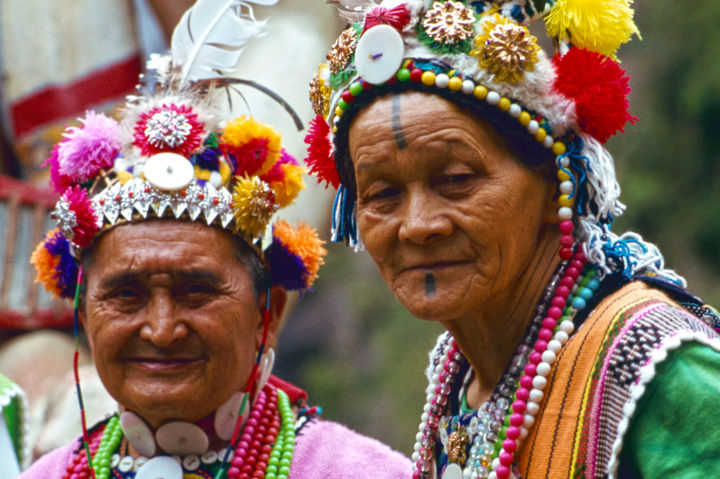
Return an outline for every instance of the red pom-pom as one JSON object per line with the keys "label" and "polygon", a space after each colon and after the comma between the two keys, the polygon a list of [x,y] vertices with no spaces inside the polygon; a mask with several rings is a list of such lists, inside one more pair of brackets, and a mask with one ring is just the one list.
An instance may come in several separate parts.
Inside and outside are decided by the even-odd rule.
{"label": "red pom-pom", "polygon": [[627,97],[630,89],[625,71],[613,60],[599,53],[579,48],[572,48],[563,56],[555,55],[553,61],[557,74],[554,86],[556,91],[575,101],[578,120],[581,129],[603,143],[618,131],[622,131],[626,122],[635,123],[638,119],[628,113],[628,102]]}
{"label": "red pom-pom", "polygon": [[73,234],[73,243],[82,248],[88,247],[92,239],[98,229],[96,214],[88,197],[87,191],[81,187],[77,185],[67,189],[62,198],[68,202],[70,210],[74,212],[76,225],[72,228]]}
{"label": "red pom-pom", "polygon": [[402,4],[390,9],[379,6],[372,8],[365,18],[363,33],[367,30],[375,26],[384,24],[390,26],[399,31],[401,31],[407,24],[411,17],[410,12],[404,4]]}
{"label": "red pom-pom", "polygon": [[308,146],[307,151],[307,156],[304,160],[306,164],[310,169],[310,174],[315,174],[319,184],[326,180],[326,187],[330,185],[337,189],[340,185],[340,181],[334,161],[329,127],[322,116],[318,114],[311,122],[308,134],[305,138],[305,142]]}

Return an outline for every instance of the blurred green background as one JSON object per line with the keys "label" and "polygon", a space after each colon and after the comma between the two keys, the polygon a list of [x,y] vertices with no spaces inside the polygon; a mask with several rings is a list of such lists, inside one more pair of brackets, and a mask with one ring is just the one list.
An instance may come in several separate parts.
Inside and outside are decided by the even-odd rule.
{"label": "blurred green background", "polygon": [[[636,125],[628,125],[625,133],[610,140],[607,146],[615,158],[627,212],[615,223],[614,231],[634,230],[661,248],[668,266],[687,278],[690,290],[711,304],[720,305],[720,95],[720,1],[698,0],[691,2],[635,1],[635,19],[643,36],[622,47],[618,55],[631,78],[630,112],[641,119]],[[300,300],[280,338],[280,357],[277,372],[311,391],[311,403],[323,406],[325,418],[346,422],[350,427],[385,441],[407,455],[411,452],[424,398],[426,357],[441,327],[411,317],[392,296],[365,252],[356,253],[341,245],[330,245],[328,258],[314,292]]]}

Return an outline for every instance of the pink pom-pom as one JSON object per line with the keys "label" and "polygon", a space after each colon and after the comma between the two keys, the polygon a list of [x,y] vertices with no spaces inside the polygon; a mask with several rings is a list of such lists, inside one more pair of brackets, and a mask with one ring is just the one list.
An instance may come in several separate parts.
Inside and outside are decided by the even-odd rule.
{"label": "pink pom-pom", "polygon": [[82,120],[83,127],[70,127],[64,135],[65,139],[58,144],[57,153],[57,161],[59,165],[59,173],[78,183],[83,183],[97,175],[100,170],[111,167],[121,147],[121,130],[119,124],[114,120],[104,115],[88,111]]}
{"label": "pink pom-pom", "polygon": [[366,15],[364,24],[363,33],[367,30],[378,25],[388,25],[399,31],[401,31],[407,24],[411,17],[410,12],[404,4],[400,4],[390,9],[378,6],[371,9]]}
{"label": "pink pom-pom", "polygon": [[578,120],[581,129],[603,143],[618,131],[624,131],[623,127],[628,121],[634,124],[638,119],[628,113],[628,96],[630,89],[625,71],[615,61],[596,52],[578,48],[572,48],[563,56],[556,55],[553,60],[557,75],[554,86],[556,91],[575,101]]}
{"label": "pink pom-pom", "polygon": [[326,187],[330,185],[337,189],[340,185],[340,181],[334,161],[329,127],[322,116],[318,114],[311,122],[308,135],[305,138],[305,142],[308,146],[307,151],[307,156],[304,160],[306,164],[310,169],[310,174],[315,174],[319,184],[326,180]]}
{"label": "pink pom-pom", "polygon": [[73,184],[73,179],[61,173],[58,158],[58,151],[59,143],[54,145],[50,155],[44,163],[43,167],[49,166],[50,170],[50,183],[56,193],[62,194],[67,188]]}
{"label": "pink pom-pom", "polygon": [[89,246],[92,239],[98,229],[96,214],[88,197],[87,191],[82,187],[75,185],[67,190],[63,195],[63,199],[68,202],[70,210],[74,212],[76,224],[73,228],[73,243],[82,248]]}

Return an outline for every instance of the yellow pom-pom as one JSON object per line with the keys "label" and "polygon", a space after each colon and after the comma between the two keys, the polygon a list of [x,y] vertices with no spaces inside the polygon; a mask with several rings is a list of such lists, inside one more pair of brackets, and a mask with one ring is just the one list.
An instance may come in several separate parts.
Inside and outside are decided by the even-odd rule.
{"label": "yellow pom-pom", "polygon": [[273,235],[287,248],[289,252],[301,259],[307,271],[303,279],[305,283],[305,289],[309,289],[316,278],[317,278],[319,269],[324,262],[323,258],[328,251],[323,247],[324,242],[318,236],[317,231],[302,221],[295,227],[291,226],[287,221],[279,220],[273,226]]}
{"label": "yellow pom-pom", "polygon": [[205,169],[200,168],[198,165],[194,165],[195,174],[195,178],[202,180],[208,181],[210,178],[210,171]]}
{"label": "yellow pom-pom", "polygon": [[219,165],[219,172],[221,176],[221,180],[223,185],[227,183],[230,177],[231,171],[230,167],[225,161],[221,161]]}
{"label": "yellow pom-pom", "polygon": [[[41,241],[36,247],[31,256],[30,263],[34,265],[36,269],[36,277],[35,282],[42,284],[46,290],[57,297],[61,297],[61,291],[56,280],[57,270],[60,260],[60,258],[53,255],[45,248],[45,241]],[[57,229],[48,232],[45,238],[49,238],[57,232]]]}
{"label": "yellow pom-pom", "polygon": [[275,194],[268,184],[255,175],[251,177],[236,177],[236,184],[234,189],[233,202],[234,215],[236,228],[248,234],[253,238],[257,238],[261,232],[263,232],[278,207],[275,201]]}
{"label": "yellow pom-pom", "polygon": [[270,186],[275,190],[276,202],[280,208],[290,205],[305,186],[302,176],[306,171],[303,167],[291,163],[287,163],[280,166],[284,173],[284,181],[271,182]]}
{"label": "yellow pom-pom", "polygon": [[622,44],[628,42],[633,34],[639,35],[639,31],[633,20],[633,11],[630,6],[631,0],[558,0],[545,18],[546,27],[549,35],[555,37],[562,37],[569,36],[571,43],[578,47],[588,49],[616,59],[615,53]]}
{"label": "yellow pom-pom", "polygon": [[267,172],[278,159],[282,148],[281,141],[281,136],[274,128],[257,121],[251,117],[241,116],[228,123],[224,129],[221,139],[223,149],[230,150],[239,149],[253,142],[264,142],[267,152],[267,156],[259,170],[253,173],[258,175]]}

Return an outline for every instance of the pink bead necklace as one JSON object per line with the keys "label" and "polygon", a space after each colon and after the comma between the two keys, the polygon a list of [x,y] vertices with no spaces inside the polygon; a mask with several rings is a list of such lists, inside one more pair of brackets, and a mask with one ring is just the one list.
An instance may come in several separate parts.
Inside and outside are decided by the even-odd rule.
{"label": "pink bead necklace", "polygon": [[[504,479],[510,478],[516,451],[532,425],[544,395],[543,390],[547,383],[547,377],[559,351],[568,340],[575,327],[572,321],[578,311],[584,308],[587,301],[597,288],[593,269],[585,277],[581,275],[586,263],[585,255],[579,250],[573,254],[572,248],[563,246],[559,254],[563,261],[540,302],[537,315],[528,331],[526,339],[518,349],[517,359],[527,358],[520,379],[503,376],[501,383],[518,380],[514,394],[510,394],[511,401],[500,394],[490,409],[502,403],[506,408],[506,427],[499,431],[494,441],[490,441],[491,453],[484,456],[492,459],[489,464],[467,464],[464,470],[456,464],[448,465],[445,477]],[[427,390],[428,398],[421,420],[413,457],[414,465],[413,479],[430,479],[436,466],[435,445],[439,438],[438,431],[456,375],[465,359],[455,339],[448,335],[447,341],[441,346],[440,357],[445,358],[436,365]],[[570,235],[572,223],[563,221],[560,226],[563,235]],[[537,334],[531,349],[526,342]]]}

